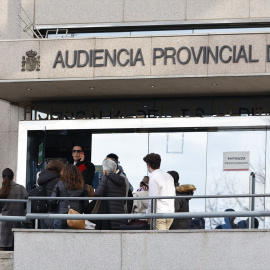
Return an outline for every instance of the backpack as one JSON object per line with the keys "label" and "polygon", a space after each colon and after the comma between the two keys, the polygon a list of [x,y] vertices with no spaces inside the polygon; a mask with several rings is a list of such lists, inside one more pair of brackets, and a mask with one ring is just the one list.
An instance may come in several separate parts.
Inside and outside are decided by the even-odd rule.
{"label": "backpack", "polygon": [[[47,200],[31,200],[31,212],[34,213],[47,213],[48,211],[48,205]],[[29,191],[29,198],[30,196],[37,197],[46,197],[46,191],[45,186],[37,186],[37,187]]]}

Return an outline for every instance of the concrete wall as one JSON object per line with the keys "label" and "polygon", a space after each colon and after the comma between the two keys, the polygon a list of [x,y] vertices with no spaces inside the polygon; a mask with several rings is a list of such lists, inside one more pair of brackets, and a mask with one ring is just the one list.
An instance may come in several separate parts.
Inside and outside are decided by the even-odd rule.
{"label": "concrete wall", "polygon": [[[92,0],[82,0],[78,1],[70,0],[45,0],[41,1],[33,0],[2,0],[0,14],[0,40],[21,39],[30,38],[29,35],[22,30],[19,25],[25,28],[25,22],[24,24],[18,16],[19,14],[27,24],[31,21],[40,26],[59,25],[86,24],[119,23],[148,22],[181,21],[186,22],[190,21],[207,20],[260,20],[269,19],[270,15],[270,2],[267,0],[168,0],[150,0],[146,1],[140,0],[102,0],[98,1]],[[27,16],[22,10],[20,4],[26,12]],[[28,20],[27,14],[31,18]]]}
{"label": "concrete wall", "polygon": [[51,230],[23,230],[15,229],[14,270],[42,269],[46,270],[71,269],[90,269],[97,270],[112,269],[123,270],[146,269],[152,270],[165,269],[177,270],[182,269],[205,269],[209,270],[224,269],[261,269],[269,269],[270,259],[269,255],[270,249],[269,243],[270,239],[270,231],[264,230],[256,230],[250,231],[246,230],[220,231],[170,231],[166,232],[148,231],[115,231],[101,232],[97,231]]}
{"label": "concrete wall", "polygon": [[3,270],[13,270],[14,258],[14,252],[8,252],[0,251],[0,269]]}
{"label": "concrete wall", "polygon": [[[7,168],[7,167],[13,170],[15,174],[15,181],[19,176],[16,175],[17,167],[18,140],[18,128],[19,120],[22,120],[24,115],[24,111],[23,109],[4,101],[0,101],[0,108],[1,112],[0,117],[0,163],[1,165],[0,170],[0,174],[3,169]],[[0,185],[2,182],[2,177],[0,177]]]}
{"label": "concrete wall", "polygon": [[104,0],[97,1],[93,0],[82,0],[78,1],[70,0],[44,0],[42,1],[35,1],[36,9],[35,18],[36,24],[41,25],[82,24],[111,23],[149,22],[176,21],[211,20],[234,20],[261,19],[270,17],[270,2],[267,0],[180,0]]}
{"label": "concrete wall", "polygon": [[[33,23],[34,19],[34,0],[1,0],[0,19],[0,40],[19,39],[30,38],[30,36],[21,29],[20,24],[24,29],[25,23],[21,21],[21,19],[17,16],[19,15],[23,18],[27,25],[30,21],[29,18],[30,18]],[[21,8],[21,5],[26,12],[27,16]],[[28,19],[27,15],[29,16]]]}

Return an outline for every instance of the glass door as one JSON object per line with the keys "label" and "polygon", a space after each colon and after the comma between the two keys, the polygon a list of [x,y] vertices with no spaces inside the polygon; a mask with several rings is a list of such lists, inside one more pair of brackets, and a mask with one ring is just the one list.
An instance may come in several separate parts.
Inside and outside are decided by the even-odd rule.
{"label": "glass door", "polygon": [[[266,152],[266,130],[241,130],[237,131],[230,131],[208,132],[207,163],[207,172],[206,195],[249,194],[249,177],[251,172],[255,173],[256,180],[255,189],[255,194],[263,194],[265,189],[265,180],[266,166],[265,162]],[[249,211],[249,198],[225,198],[223,199],[207,199],[206,207],[206,211],[224,211],[227,209],[233,209],[236,211]],[[249,156],[249,168],[246,170],[237,170],[232,169],[228,170],[224,170],[223,165],[223,153],[233,153],[246,152]],[[255,198],[255,211],[264,211],[264,198]],[[222,218],[217,218],[213,219],[210,219],[208,226],[213,229],[224,222]],[[264,218],[258,218],[259,220],[260,228],[264,228]],[[236,218],[235,223],[236,223],[246,218]]]}

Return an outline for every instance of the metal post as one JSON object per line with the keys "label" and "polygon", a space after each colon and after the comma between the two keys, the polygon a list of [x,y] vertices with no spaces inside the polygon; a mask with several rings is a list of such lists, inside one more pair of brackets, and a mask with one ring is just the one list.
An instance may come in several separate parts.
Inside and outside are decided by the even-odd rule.
{"label": "metal post", "polygon": [[26,212],[27,214],[31,213],[31,200],[28,199],[26,205]]}
{"label": "metal post", "polygon": [[[153,218],[151,218],[150,221],[150,230],[153,230]],[[153,212],[153,199],[151,199],[151,215]]]}
{"label": "metal post", "polygon": [[[154,199],[154,213],[156,213],[157,203],[157,199]],[[153,229],[156,230],[156,218],[154,218],[154,220]]]}
{"label": "metal post", "polygon": [[[250,180],[249,193],[251,194],[255,194],[255,173],[253,172],[251,172],[250,176]],[[250,197],[249,200],[249,211],[254,211],[254,203],[255,199],[254,197]],[[249,229],[254,228],[254,217],[250,217],[252,218],[249,218]]]}

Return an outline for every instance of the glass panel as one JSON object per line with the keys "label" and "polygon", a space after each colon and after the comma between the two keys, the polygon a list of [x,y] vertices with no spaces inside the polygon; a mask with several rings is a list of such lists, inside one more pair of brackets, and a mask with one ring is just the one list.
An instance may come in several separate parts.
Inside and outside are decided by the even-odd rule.
{"label": "glass panel", "polygon": [[135,31],[131,32],[131,36],[140,36],[147,35],[151,36],[162,35],[171,35],[188,34],[192,34],[193,32],[193,30],[161,30],[159,31]]}
{"label": "glass panel", "polygon": [[103,160],[107,155],[111,153],[115,153],[119,158],[120,164],[123,168],[126,175],[133,187],[135,192],[139,186],[140,182],[147,173],[146,165],[142,158],[147,154],[148,146],[148,133],[116,133],[114,134],[92,134],[92,162],[96,165],[101,165]]}
{"label": "glass panel", "polygon": [[[178,144],[182,143],[182,152],[180,153],[175,152],[175,153],[167,151],[168,135],[181,134],[179,133],[149,133],[149,153],[158,153],[161,157],[161,169],[164,171],[171,171],[173,170],[178,172],[180,177],[179,184],[193,184],[197,189],[193,195],[205,195],[206,169],[206,156],[207,136],[207,132],[184,132],[183,135],[183,141],[174,140],[174,144]],[[205,199],[194,199],[190,201],[190,212],[194,212],[205,211]],[[175,149],[179,149],[179,145],[175,145]]]}
{"label": "glass panel", "polygon": [[[266,152],[266,175],[265,190],[265,194],[270,194],[270,148],[268,147],[270,140],[270,131],[267,131],[267,135]],[[266,197],[265,200],[265,211],[270,211],[270,197]],[[269,229],[270,227],[270,217],[266,217],[265,220],[265,228]]]}
{"label": "glass panel", "polygon": [[241,33],[250,32],[269,32],[270,28],[268,27],[257,27],[253,28],[226,28],[208,29],[194,29],[194,33],[229,33],[237,32]]}
{"label": "glass panel", "polygon": [[[259,131],[235,131],[213,132],[208,132],[207,165],[207,175],[206,194],[209,195],[236,194],[249,194],[249,177],[251,172],[254,172],[256,177],[255,188],[255,194],[264,193],[265,183],[265,169],[266,133],[264,129]],[[250,165],[248,171],[223,171],[223,152],[237,152],[249,151],[250,157]],[[237,211],[244,211],[249,210],[249,198],[225,198],[223,199],[207,199],[206,207],[206,211],[223,211],[226,209],[231,208]],[[224,223],[222,218],[216,218],[214,219],[210,219],[207,223],[207,228],[212,228],[213,230],[216,226]],[[255,211],[264,211],[264,198],[255,198]],[[264,218],[258,218],[260,228],[264,228]],[[243,218],[235,218],[235,225],[241,220],[246,219],[242,217]]]}

